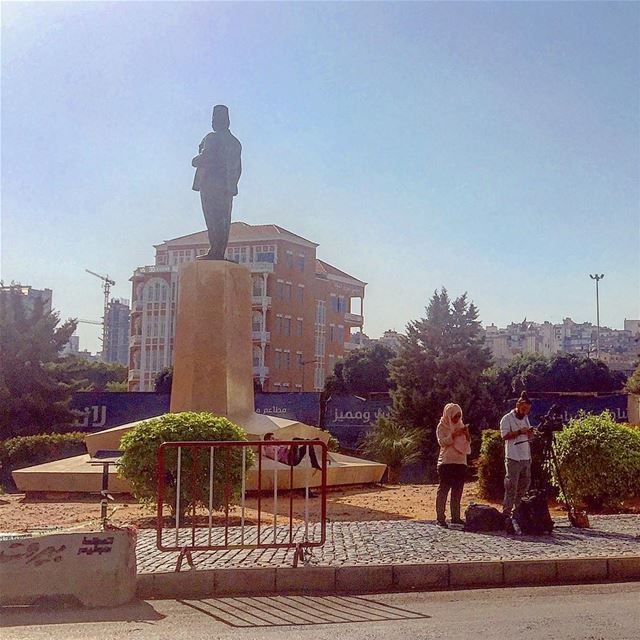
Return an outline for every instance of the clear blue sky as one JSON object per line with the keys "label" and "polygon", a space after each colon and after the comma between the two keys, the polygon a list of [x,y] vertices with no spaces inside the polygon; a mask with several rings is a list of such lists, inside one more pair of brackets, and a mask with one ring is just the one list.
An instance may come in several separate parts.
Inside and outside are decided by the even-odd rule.
{"label": "clear blue sky", "polygon": [[[595,321],[595,294],[589,271],[606,273],[601,289],[601,323],[616,327],[640,314],[639,212],[640,196],[640,3],[448,3],[244,4],[242,3],[4,3],[2,7],[2,279],[54,289],[54,304],[65,317],[100,318],[102,297],[99,281],[83,271],[87,267],[116,279],[115,296],[130,298],[129,277],[136,266],[153,263],[153,244],[204,228],[198,196],[191,189],[191,159],[209,126],[211,105],[221,102],[230,105],[233,131],[243,143],[243,172],[233,218],[252,223],[277,223],[320,244],[318,256],[369,283],[365,302],[366,330],[372,337],[422,315],[432,291],[444,284],[454,296],[466,290],[479,307],[483,323],[572,318]],[[99,349],[97,326],[80,325],[81,345]]]}

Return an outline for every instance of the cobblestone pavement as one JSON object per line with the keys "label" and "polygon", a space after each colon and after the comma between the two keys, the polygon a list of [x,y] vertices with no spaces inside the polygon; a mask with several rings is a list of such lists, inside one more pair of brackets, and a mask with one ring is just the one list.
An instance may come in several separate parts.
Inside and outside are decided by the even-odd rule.
{"label": "cobblestone pavement", "polygon": [[[322,547],[314,548],[310,563],[320,566],[402,564],[440,562],[570,558],[577,557],[606,557],[626,555],[640,555],[640,515],[616,515],[612,516],[591,516],[591,529],[571,528],[566,520],[557,520],[553,534],[546,536],[510,536],[503,533],[472,533],[438,527],[432,522],[410,521],[335,522],[327,524],[327,541]],[[289,549],[241,550],[194,552],[193,557],[197,569],[291,566],[293,562],[293,551]],[[178,557],[177,552],[161,552],[156,549],[156,531],[140,529],[137,547],[138,571],[142,573],[173,571]],[[277,527],[276,541],[289,540],[289,527]],[[254,542],[257,534],[255,527],[246,527],[244,543]],[[196,542],[208,545],[207,529],[196,530]],[[168,530],[162,538],[166,546],[175,544],[175,530]],[[262,542],[273,540],[273,527],[262,527]],[[191,529],[180,531],[179,544],[187,544],[191,539]],[[229,529],[229,542],[240,542],[240,529]],[[319,527],[310,525],[308,537],[312,540],[319,538]],[[298,525],[292,532],[294,540],[302,539],[304,528]],[[223,532],[217,531],[211,536],[214,544],[223,539]]]}

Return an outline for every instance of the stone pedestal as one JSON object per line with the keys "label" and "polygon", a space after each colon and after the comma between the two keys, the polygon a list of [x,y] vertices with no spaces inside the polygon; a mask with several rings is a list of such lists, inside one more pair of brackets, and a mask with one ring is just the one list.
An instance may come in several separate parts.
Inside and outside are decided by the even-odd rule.
{"label": "stone pedestal", "polygon": [[251,303],[251,273],[245,266],[225,261],[196,260],[181,267],[179,279],[179,289],[173,361],[174,365],[170,412],[193,411],[209,411],[215,415],[226,416],[240,423],[247,422],[254,412],[252,364]]}

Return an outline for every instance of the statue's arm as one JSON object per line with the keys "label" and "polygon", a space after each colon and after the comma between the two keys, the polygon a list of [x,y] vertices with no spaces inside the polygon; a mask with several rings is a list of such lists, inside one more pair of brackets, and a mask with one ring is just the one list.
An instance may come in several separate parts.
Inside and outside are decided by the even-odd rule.
{"label": "statue's arm", "polygon": [[232,187],[232,191],[233,195],[237,195],[238,191],[237,186],[242,172],[241,159],[241,146],[238,141],[236,156],[235,154],[234,162],[228,167],[229,171],[228,173],[230,186]]}
{"label": "statue's arm", "polygon": [[204,163],[205,154],[206,140],[206,136],[199,145],[199,154],[192,159],[192,167],[196,168],[200,166]]}

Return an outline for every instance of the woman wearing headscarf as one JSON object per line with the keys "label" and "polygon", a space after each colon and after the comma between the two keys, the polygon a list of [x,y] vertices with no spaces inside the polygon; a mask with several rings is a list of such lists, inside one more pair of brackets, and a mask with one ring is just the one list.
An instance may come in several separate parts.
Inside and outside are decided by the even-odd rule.
{"label": "woman wearing headscarf", "polygon": [[447,528],[445,513],[446,501],[450,490],[451,492],[450,508],[452,524],[464,524],[460,516],[460,506],[467,466],[467,455],[471,452],[469,428],[462,422],[462,409],[458,404],[449,403],[444,407],[443,414],[437,426],[436,434],[440,450],[437,467],[439,482],[436,499],[437,525]]}

